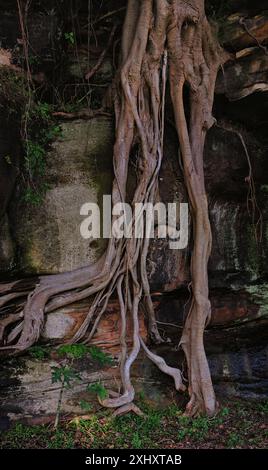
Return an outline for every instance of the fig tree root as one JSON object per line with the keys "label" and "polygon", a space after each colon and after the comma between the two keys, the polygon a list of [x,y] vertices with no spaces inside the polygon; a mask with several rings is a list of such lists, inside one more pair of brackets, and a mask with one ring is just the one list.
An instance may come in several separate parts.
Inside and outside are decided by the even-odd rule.
{"label": "fig tree root", "polygon": [[[194,245],[191,262],[192,290],[192,303],[184,328],[180,344],[186,356],[188,368],[188,389],[190,400],[187,406],[187,413],[192,416],[202,414],[213,415],[218,410],[203,342],[204,329],[210,320],[211,310],[209,299],[207,265],[211,250],[212,241],[204,179],[203,155],[206,132],[214,123],[212,112],[215,85],[218,69],[226,61],[226,55],[220,47],[206,18],[203,0],[128,0],[122,38],[121,65],[114,83],[114,103],[116,122],[116,136],[113,156],[114,178],[112,193],[113,204],[125,202],[131,150],[137,149],[138,174],[136,188],[132,203],[154,203],[158,192],[158,177],[163,157],[164,126],[167,88],[170,92],[183,165],[184,178],[192,210]],[[103,406],[116,409],[116,415],[129,410],[137,411],[133,403],[135,392],[131,380],[131,368],[142,347],[146,354],[161,371],[173,377],[176,390],[185,391],[181,370],[167,366],[165,360],[152,352],[139,336],[139,313],[141,302],[146,312],[150,337],[156,344],[163,341],[158,331],[150,290],[146,268],[149,240],[145,235],[146,224],[142,238],[111,238],[105,255],[95,264],[72,272],[38,278],[32,290],[27,282],[12,283],[0,286],[3,346],[1,350],[9,354],[18,354],[37,342],[44,325],[45,315],[58,308],[80,300],[90,298],[91,302],[87,317],[71,341],[88,343],[92,338],[112,295],[116,294],[119,300],[121,320],[121,355],[120,366],[122,386],[120,396],[111,395],[102,402]],[[133,329],[132,347],[128,350],[126,338],[126,322],[128,317],[132,319]],[[135,217],[141,220],[145,217],[142,212]]]}

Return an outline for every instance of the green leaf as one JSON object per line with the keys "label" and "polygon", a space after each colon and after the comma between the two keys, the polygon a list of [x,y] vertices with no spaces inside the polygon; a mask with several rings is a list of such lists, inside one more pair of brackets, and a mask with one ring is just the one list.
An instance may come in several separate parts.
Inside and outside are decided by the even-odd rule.
{"label": "green leaf", "polygon": [[77,373],[71,368],[67,366],[58,367],[53,365],[52,370],[52,383],[58,383],[58,382],[64,385],[65,386],[69,387],[72,381],[75,380],[81,380],[81,379]]}
{"label": "green leaf", "polygon": [[95,383],[88,386],[87,389],[90,393],[94,393],[102,400],[106,399],[108,396],[108,392],[104,386],[100,383]]}
{"label": "green leaf", "polygon": [[93,360],[97,361],[101,366],[110,365],[112,365],[114,361],[113,360],[112,356],[109,355],[104,352],[99,348],[95,346],[94,346],[90,348],[90,354]]}
{"label": "green leaf", "polygon": [[92,409],[92,405],[86,401],[85,400],[81,400],[79,404],[80,404],[81,409],[87,412],[91,411]]}
{"label": "green leaf", "polygon": [[47,349],[41,346],[34,346],[30,348],[29,353],[31,356],[37,359],[44,359],[48,354]]}
{"label": "green leaf", "polygon": [[64,35],[65,38],[67,42],[68,42],[72,45],[76,44],[75,43],[75,37],[74,32],[66,32]]}
{"label": "green leaf", "polygon": [[89,352],[91,350],[86,345],[80,344],[76,344],[70,345],[66,344],[59,347],[58,352],[59,356],[66,356],[72,359],[77,359],[85,357]]}

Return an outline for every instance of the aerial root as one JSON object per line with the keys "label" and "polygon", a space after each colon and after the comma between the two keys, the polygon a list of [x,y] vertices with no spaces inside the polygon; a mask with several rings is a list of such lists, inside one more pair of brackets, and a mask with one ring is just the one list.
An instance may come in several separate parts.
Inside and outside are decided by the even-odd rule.
{"label": "aerial root", "polygon": [[[165,125],[166,91],[166,81],[169,77],[171,99],[179,141],[185,182],[189,198],[193,220],[193,247],[191,261],[192,293],[192,306],[184,328],[182,346],[187,359],[190,402],[187,407],[187,413],[195,415],[203,411],[210,415],[216,413],[216,402],[204,348],[203,334],[210,317],[210,309],[207,268],[212,242],[204,175],[203,155],[206,132],[214,123],[212,112],[217,71],[227,58],[220,47],[205,16],[204,0],[179,1],[151,0],[128,0],[128,4],[122,42],[122,63],[114,84],[115,96],[116,137],[113,156],[114,178],[112,193],[113,205],[126,202],[131,151],[138,145],[140,149],[136,152],[137,166],[137,184],[131,205],[154,203],[158,192],[158,179],[164,152],[163,146]],[[135,394],[130,377],[130,370],[142,346],[146,355],[160,370],[173,378],[177,391],[185,391],[181,371],[166,364],[165,360],[150,350],[140,336],[138,312],[141,300],[145,300],[149,334],[157,343],[163,342],[158,330],[151,298],[146,262],[148,254],[149,242],[145,235],[146,226],[140,238],[111,239],[106,254],[99,264],[73,272],[36,279],[33,293],[29,294],[23,312],[23,320],[17,323],[6,339],[8,345],[0,349],[13,353],[23,352],[37,342],[43,329],[46,313],[61,306],[94,296],[87,316],[83,324],[70,342],[90,342],[112,295],[116,290],[119,299],[122,324],[120,339],[123,352],[120,367],[122,386],[122,395],[101,400],[102,405],[111,408],[117,408],[119,415],[129,409],[136,412],[133,403]],[[0,292],[4,297],[0,305],[0,312],[18,297],[15,293],[23,290],[29,292],[29,283],[0,285]],[[127,352],[126,337],[126,316],[133,322],[133,341],[131,351]],[[186,86],[189,94],[189,123],[186,118],[184,92]],[[7,327],[2,325],[2,338],[12,322]],[[137,219],[144,221],[145,217],[142,212]]]}
{"label": "aerial root", "polygon": [[130,412],[132,412],[141,417],[144,417],[144,413],[142,412],[138,406],[133,403],[129,403],[129,404],[123,406],[119,408],[113,412],[113,416],[116,417],[124,415]]}

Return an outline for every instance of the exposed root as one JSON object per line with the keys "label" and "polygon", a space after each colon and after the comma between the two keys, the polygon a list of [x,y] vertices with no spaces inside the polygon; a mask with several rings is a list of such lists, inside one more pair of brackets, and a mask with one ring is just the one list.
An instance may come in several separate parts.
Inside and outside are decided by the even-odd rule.
{"label": "exposed root", "polygon": [[120,408],[119,408],[113,412],[113,416],[116,417],[124,415],[130,412],[132,412],[141,417],[144,417],[144,413],[140,410],[141,409],[134,404],[135,403],[130,403],[130,404],[123,406]]}
{"label": "exposed root", "polygon": [[185,385],[183,385],[182,380],[182,374],[180,370],[172,367],[168,366],[163,358],[155,354],[149,350],[142,339],[140,337],[140,341],[143,348],[146,354],[151,361],[164,373],[170,376],[174,379],[175,389],[178,391],[185,391],[186,389]]}
{"label": "exposed root", "polygon": [[101,116],[111,117],[111,114],[103,109],[93,110],[88,109],[84,109],[76,112],[65,112],[61,111],[53,112],[53,116],[57,118],[68,120],[79,119],[85,119],[87,120],[92,119],[96,117]]}
{"label": "exposed root", "polygon": [[[163,157],[163,146],[166,93],[166,82],[169,78],[176,127],[179,138],[184,177],[192,209],[194,242],[191,265],[193,303],[184,328],[181,344],[187,358],[190,401],[186,411],[193,416],[200,413],[215,414],[217,406],[204,348],[203,337],[204,329],[210,320],[211,309],[209,301],[207,267],[212,241],[204,179],[203,154],[206,132],[215,122],[212,113],[215,83],[218,70],[227,57],[220,48],[206,19],[203,0],[129,0],[123,29],[122,46],[122,62],[114,86],[114,95],[116,126],[116,138],[113,157],[114,179],[112,194],[113,204],[125,202],[130,153],[135,143],[139,142],[139,151],[137,155],[137,186],[131,203],[154,203],[158,193],[158,177]],[[161,371],[173,377],[176,390],[185,390],[180,370],[167,365],[164,359],[151,352],[140,337],[139,326],[139,309],[142,300],[146,312],[150,337],[157,343],[161,342],[151,298],[146,265],[149,243],[146,232],[149,228],[145,225],[142,238],[111,239],[105,256],[95,265],[70,273],[40,278],[36,283],[35,289],[29,294],[23,310],[23,321],[17,324],[14,330],[5,336],[5,346],[1,349],[11,353],[21,352],[37,342],[44,324],[45,314],[61,306],[94,296],[86,319],[70,342],[90,342],[113,293],[117,293],[120,305],[121,325],[120,341],[122,350],[120,364],[122,387],[121,393],[100,401],[103,406],[118,409],[117,415],[130,410],[137,412],[137,408],[133,404],[135,393],[131,380],[131,368],[142,347],[149,359],[155,363]],[[4,287],[0,285],[0,291],[3,295],[2,306],[16,299],[16,282]],[[133,330],[132,346],[129,352],[126,340],[126,324],[128,315],[132,322]],[[186,88],[189,98],[190,118],[186,121],[184,97]],[[141,210],[133,223],[145,220]]]}

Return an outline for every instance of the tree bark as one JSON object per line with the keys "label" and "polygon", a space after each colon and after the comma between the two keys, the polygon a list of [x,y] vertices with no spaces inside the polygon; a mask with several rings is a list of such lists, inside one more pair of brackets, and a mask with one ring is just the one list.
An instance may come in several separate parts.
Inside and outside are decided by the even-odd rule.
{"label": "tree bark", "polygon": [[[163,144],[167,83],[169,78],[170,90],[183,164],[184,178],[192,210],[194,245],[191,262],[192,290],[192,302],[180,343],[186,356],[188,368],[188,390],[190,398],[186,412],[192,416],[203,414],[213,415],[218,409],[205,352],[203,338],[204,330],[210,319],[211,310],[209,298],[207,265],[211,250],[212,240],[204,178],[203,155],[206,132],[214,123],[212,112],[215,85],[218,69],[225,61],[227,56],[221,49],[206,18],[203,0],[129,0],[123,29],[121,59],[121,64],[114,82],[114,95],[116,126],[116,137],[113,156],[114,168],[114,180],[112,194],[113,204],[125,201],[130,153],[135,143],[140,143],[137,155],[139,177],[132,204],[155,202],[158,186],[158,178],[163,156]],[[184,392],[185,387],[180,370],[168,366],[163,359],[151,352],[139,336],[139,307],[142,300],[147,314],[150,338],[159,343],[162,339],[158,331],[150,291],[146,267],[149,242],[144,233],[144,239],[111,239],[106,254],[95,265],[73,272],[40,278],[34,290],[28,296],[23,311],[23,320],[7,338],[2,350],[15,354],[28,348],[38,340],[44,321],[44,315],[59,307],[95,295],[86,319],[71,341],[90,341],[114,291],[118,295],[121,317],[121,341],[122,351],[120,367],[122,382],[121,394],[115,397],[113,393],[101,403],[105,406],[125,410],[129,404],[131,410],[135,394],[131,381],[131,367],[142,347],[147,355],[161,370],[174,378],[175,388]],[[126,315],[131,315],[133,326],[133,342],[131,350],[127,350],[126,335]],[[7,292],[16,292],[16,284],[0,288],[4,296],[3,305],[9,302]],[[190,116],[187,122],[185,110],[189,106]],[[187,103],[184,96],[189,96]]]}

